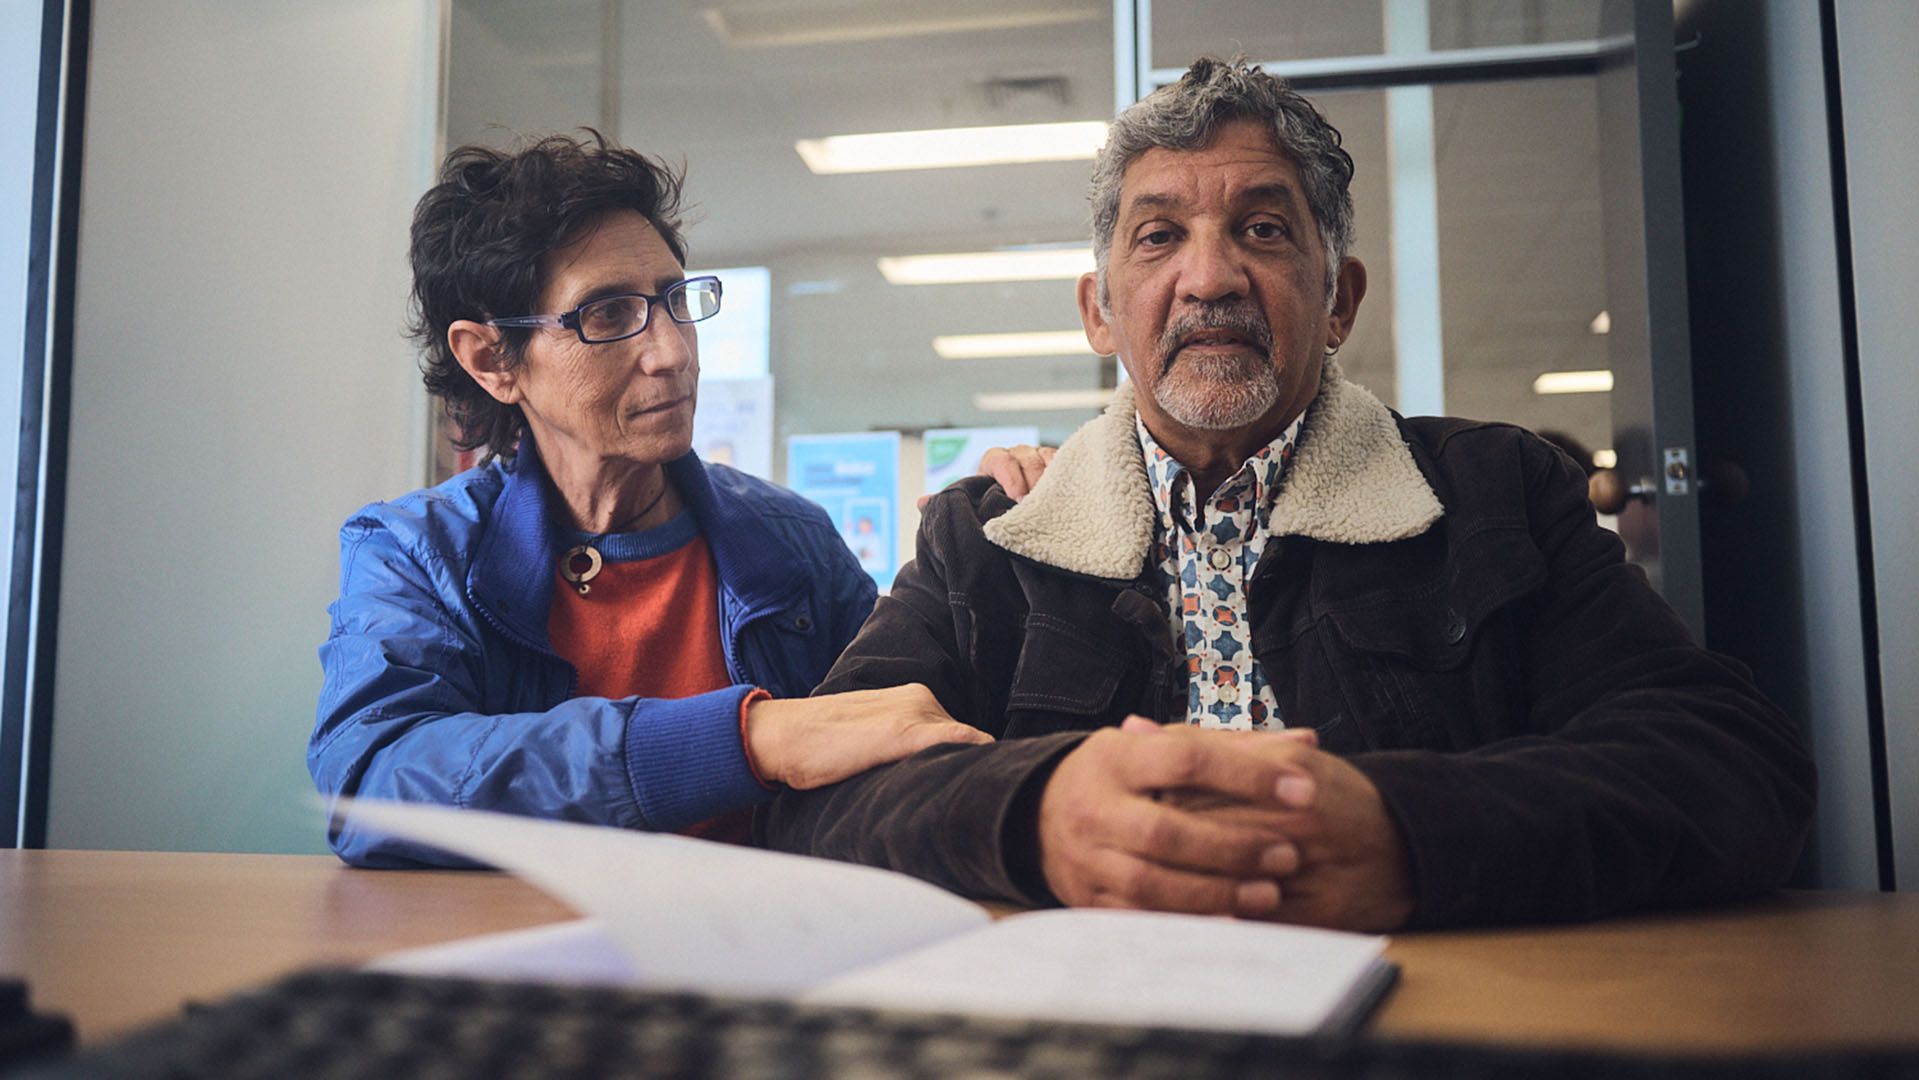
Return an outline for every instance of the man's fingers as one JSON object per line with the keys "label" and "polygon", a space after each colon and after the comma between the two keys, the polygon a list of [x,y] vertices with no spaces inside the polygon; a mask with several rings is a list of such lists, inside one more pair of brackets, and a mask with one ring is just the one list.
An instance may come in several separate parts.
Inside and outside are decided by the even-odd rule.
{"label": "man's fingers", "polygon": [[1103,825],[1113,847],[1153,863],[1204,874],[1234,877],[1278,877],[1298,870],[1299,850],[1269,817],[1220,815],[1191,811],[1171,804],[1130,797],[1105,808]]}
{"label": "man's fingers", "polygon": [[[1048,886],[1064,902],[1270,918],[1281,912],[1277,880],[1300,872],[1302,856],[1287,823],[1304,817],[1281,803],[1281,793],[1297,798],[1300,784],[1311,790],[1313,772],[1301,761],[1320,752],[1298,740],[1252,733],[1219,733],[1175,725],[1160,728],[1138,718],[1127,721],[1127,730],[1105,729],[1092,734],[1061,761],[1042,795],[1039,808],[1040,861]],[[1213,805],[1192,806],[1193,797]]]}
{"label": "man's fingers", "polygon": [[[1137,715],[1129,715],[1120,726],[1122,731],[1134,733],[1149,733],[1170,730],[1179,730],[1188,726],[1178,722],[1162,725],[1148,718]],[[1265,733],[1274,737],[1292,741],[1316,748],[1320,744],[1316,729],[1302,726],[1284,728]]]}
{"label": "man's fingers", "polygon": [[1310,769],[1303,762],[1304,756],[1317,752],[1295,740],[1259,735],[1237,738],[1221,738],[1221,733],[1190,729],[1165,731],[1160,739],[1115,747],[1115,766],[1122,783],[1136,791],[1199,788],[1256,802],[1299,808],[1310,804],[1316,790]]}
{"label": "man's fingers", "polygon": [[1160,865],[1119,851],[1109,850],[1094,853],[1087,868],[1090,893],[1087,902],[1092,906],[1115,907],[1195,914],[1231,914],[1246,917],[1270,917],[1280,909],[1281,889],[1275,881],[1198,873]]}

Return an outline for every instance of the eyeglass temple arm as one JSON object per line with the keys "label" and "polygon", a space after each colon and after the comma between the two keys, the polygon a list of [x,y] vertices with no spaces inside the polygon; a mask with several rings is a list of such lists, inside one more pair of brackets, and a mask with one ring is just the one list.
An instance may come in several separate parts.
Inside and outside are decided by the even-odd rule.
{"label": "eyeglass temple arm", "polygon": [[539,327],[568,328],[565,315],[526,315],[525,316],[503,317],[488,320],[485,325],[492,327]]}

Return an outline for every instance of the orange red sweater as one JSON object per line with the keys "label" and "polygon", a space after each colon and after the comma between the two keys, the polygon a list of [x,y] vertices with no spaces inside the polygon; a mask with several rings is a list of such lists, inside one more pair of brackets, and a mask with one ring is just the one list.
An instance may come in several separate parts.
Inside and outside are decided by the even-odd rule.
{"label": "orange red sweater", "polygon": [[[681,699],[733,685],[726,665],[720,634],[717,570],[705,539],[696,532],[671,549],[655,553],[646,542],[651,532],[602,540],[610,550],[584,596],[555,570],[555,592],[548,619],[548,635],[554,651],[576,666],[579,695],[615,699],[630,697]],[[684,829],[685,834],[743,843],[750,832],[751,810],[747,808]],[[741,703],[743,733],[745,708],[765,695],[753,695]],[[636,555],[615,561],[613,550]],[[656,533],[682,533],[670,524]],[[661,664],[660,657],[673,657],[675,662]]]}

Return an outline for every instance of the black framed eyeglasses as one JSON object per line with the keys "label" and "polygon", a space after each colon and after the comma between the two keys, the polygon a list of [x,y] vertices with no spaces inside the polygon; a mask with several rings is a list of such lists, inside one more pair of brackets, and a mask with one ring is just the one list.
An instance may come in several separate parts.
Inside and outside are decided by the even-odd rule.
{"label": "black framed eyeglasses", "polygon": [[659,303],[674,322],[684,324],[700,322],[717,314],[721,306],[722,284],[716,276],[700,276],[679,281],[659,294],[630,293],[598,298],[587,302],[567,313],[503,317],[488,320],[485,325],[492,327],[548,327],[574,330],[581,342],[589,344],[608,343],[636,336],[646,330],[654,304]]}

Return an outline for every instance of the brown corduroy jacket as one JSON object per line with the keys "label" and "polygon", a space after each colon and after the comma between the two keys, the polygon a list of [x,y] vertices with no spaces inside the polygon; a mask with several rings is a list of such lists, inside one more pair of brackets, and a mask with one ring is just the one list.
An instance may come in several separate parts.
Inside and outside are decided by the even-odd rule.
{"label": "brown corduroy jacket", "polygon": [[[1248,586],[1254,649],[1287,725],[1315,727],[1323,749],[1345,756],[1375,783],[1411,854],[1418,926],[1580,919],[1641,907],[1702,903],[1780,885],[1796,860],[1814,804],[1813,768],[1798,727],[1757,692],[1741,664],[1701,648],[1590,509],[1582,472],[1552,446],[1515,426],[1438,418],[1401,419],[1330,366],[1268,526],[1272,536]],[[1037,867],[1037,803],[1053,767],[1086,733],[1135,713],[1164,720],[1184,690],[1185,662],[1147,565],[1154,516],[1125,390],[1110,410],[1071,438],[1029,498],[1017,506],[992,482],[976,477],[936,496],[922,520],[917,553],[817,692],[925,683],[953,716],[997,736],[996,745],[938,747],[817,791],[787,791],[759,811],[755,837],[766,846],[899,869],[963,894],[1036,906],[1055,903]]]}

